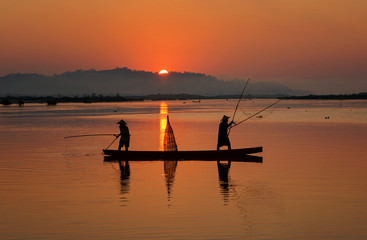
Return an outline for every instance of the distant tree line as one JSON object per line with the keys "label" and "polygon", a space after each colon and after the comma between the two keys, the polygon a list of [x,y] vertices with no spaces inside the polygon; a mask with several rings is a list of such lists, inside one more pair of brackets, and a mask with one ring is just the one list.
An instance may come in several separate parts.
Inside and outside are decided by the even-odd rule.
{"label": "distant tree line", "polygon": [[0,104],[4,105],[8,105],[15,104],[24,105],[24,103],[46,103],[49,105],[55,105],[58,103],[72,103],[70,102],[79,103],[84,103],[107,102],[116,102],[139,101],[150,100],[154,101],[163,100],[179,100],[200,99],[217,98],[215,97],[209,97],[197,95],[185,94],[155,94],[143,96],[121,96],[118,94],[112,96],[108,96],[100,94],[91,94],[93,95],[77,96],[16,96],[7,96],[0,99]]}
{"label": "distant tree line", "polygon": [[49,105],[55,105],[58,103],[69,103],[73,102],[80,103],[108,102],[114,102],[137,101],[141,101],[145,99],[137,97],[123,97],[117,94],[113,96],[107,96],[99,94],[91,94],[93,95],[77,96],[72,97],[68,96],[8,96],[1,98],[0,103],[4,105],[17,104],[22,105],[25,103],[46,103]]}
{"label": "distant tree line", "polygon": [[[140,96],[121,96],[118,94],[112,96],[108,96],[100,94],[96,94],[81,96],[17,96],[7,96],[0,99],[0,103],[4,105],[8,105],[15,104],[23,105],[25,103],[46,103],[49,105],[55,105],[58,103],[69,103],[73,102],[78,103],[84,103],[107,102],[115,102],[136,101],[140,101],[149,100],[153,101],[168,100],[184,100],[207,99],[237,99],[241,96],[237,95],[228,95],[208,96],[189,94],[181,93],[183,94],[155,94]],[[251,95],[247,95],[243,98],[256,98]]]}
{"label": "distant tree line", "polygon": [[[206,99],[237,99],[241,96],[237,95],[229,95],[207,96],[188,94],[181,93],[183,94],[156,94],[141,96],[121,96],[118,94],[112,96],[108,96],[100,94],[95,94],[79,96],[8,96],[0,98],[0,104],[5,105],[17,104],[22,105],[26,103],[46,103],[49,105],[55,105],[58,103],[84,103],[107,102],[116,102],[139,101],[150,100],[154,101],[165,100],[183,100]],[[361,99],[367,99],[367,91],[362,93],[345,95],[342,94],[338,95],[318,95],[296,96],[288,96],[274,95],[254,96],[250,94],[243,96],[243,99],[247,98],[248,99],[272,98],[285,99],[307,99],[332,100]]]}
{"label": "distant tree line", "polygon": [[357,99],[367,99],[367,92],[360,92],[362,93],[354,94],[342,94],[336,95],[332,94],[328,95],[316,95],[298,96],[293,96],[281,97],[281,99],[308,99],[313,100],[311,99],[319,100],[338,100]]}

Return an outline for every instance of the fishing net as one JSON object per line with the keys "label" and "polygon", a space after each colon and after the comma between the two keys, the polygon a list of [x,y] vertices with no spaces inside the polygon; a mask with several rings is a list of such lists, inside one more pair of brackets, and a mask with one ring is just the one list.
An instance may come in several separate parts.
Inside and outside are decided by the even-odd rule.
{"label": "fishing net", "polygon": [[174,135],[173,130],[170,124],[169,120],[169,116],[167,116],[167,125],[165,130],[164,139],[164,151],[177,151],[177,146]]}

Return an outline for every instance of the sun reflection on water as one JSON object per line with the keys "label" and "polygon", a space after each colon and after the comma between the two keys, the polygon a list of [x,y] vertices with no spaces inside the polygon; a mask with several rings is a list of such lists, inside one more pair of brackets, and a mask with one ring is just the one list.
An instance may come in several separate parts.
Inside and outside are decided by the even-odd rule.
{"label": "sun reflection on water", "polygon": [[160,141],[159,150],[162,151],[163,151],[164,147],[164,136],[167,123],[167,119],[168,109],[167,103],[164,101],[163,100],[160,104]]}

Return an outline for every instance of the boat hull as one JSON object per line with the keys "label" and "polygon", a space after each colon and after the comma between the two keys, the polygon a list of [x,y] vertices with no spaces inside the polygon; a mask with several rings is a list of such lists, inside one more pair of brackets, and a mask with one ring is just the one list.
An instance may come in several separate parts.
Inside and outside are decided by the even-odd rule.
{"label": "boat hull", "polygon": [[262,147],[254,147],[252,148],[247,148],[228,150],[221,150],[217,151],[213,150],[201,151],[126,151],[110,150],[104,149],[103,152],[105,156],[105,160],[143,161],[162,160],[186,160],[213,161],[222,160],[241,161],[258,162],[262,162],[262,157],[254,156],[248,154],[258,153],[262,152]]}

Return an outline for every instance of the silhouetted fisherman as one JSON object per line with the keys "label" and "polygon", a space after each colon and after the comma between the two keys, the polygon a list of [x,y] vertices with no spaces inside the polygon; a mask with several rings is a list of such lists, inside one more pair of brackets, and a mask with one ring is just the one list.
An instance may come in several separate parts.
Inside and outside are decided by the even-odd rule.
{"label": "silhouetted fisherman", "polygon": [[228,149],[231,150],[231,146],[228,135],[228,128],[235,122],[231,121],[229,124],[228,121],[229,117],[225,115],[224,115],[219,126],[218,139],[217,149],[218,151],[221,146],[228,146]]}
{"label": "silhouetted fisherman", "polygon": [[128,151],[130,141],[130,137],[129,128],[128,129],[127,124],[124,120],[120,120],[117,124],[119,124],[120,132],[120,134],[116,136],[118,137],[122,137],[120,139],[118,150],[120,151],[123,146],[125,146],[125,150]]}

